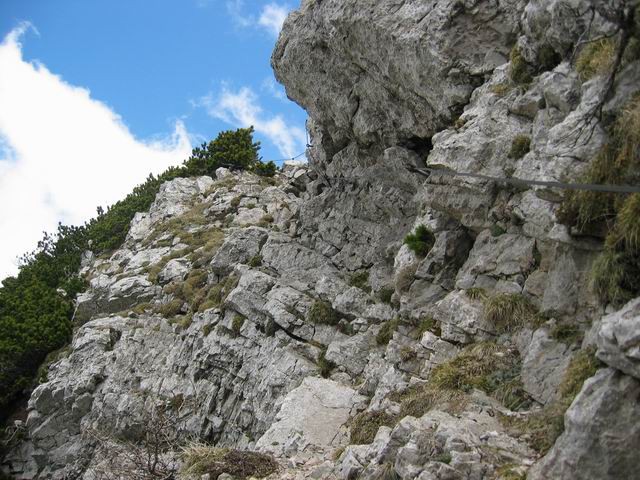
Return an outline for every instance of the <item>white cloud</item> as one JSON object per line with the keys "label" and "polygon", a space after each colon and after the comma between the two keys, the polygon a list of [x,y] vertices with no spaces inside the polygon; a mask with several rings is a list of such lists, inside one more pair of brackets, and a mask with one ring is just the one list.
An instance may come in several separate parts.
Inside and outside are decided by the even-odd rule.
{"label": "white cloud", "polygon": [[0,45],[0,233],[0,278],[16,272],[16,257],[34,248],[43,231],[54,231],[58,222],[80,224],[94,215],[96,207],[109,205],[120,199],[151,172],[157,173],[184,160],[190,153],[191,145],[184,124],[176,122],[172,135],[146,142],[136,139],[123,123],[120,117],[104,104],[91,98],[89,90],[68,84],[41,64],[27,62],[22,57],[20,39],[27,29],[29,24],[22,24],[8,35]]}
{"label": "white cloud", "polygon": [[273,97],[279,100],[288,101],[284,87],[276,82],[272,76],[269,76],[264,79],[261,85],[261,90],[266,91]]}
{"label": "white cloud", "polygon": [[292,7],[285,5],[272,2],[264,6],[258,18],[253,15],[246,13],[245,4],[245,0],[226,0],[226,8],[234,23],[240,27],[247,28],[256,26],[264,29],[271,35],[277,38],[284,22],[288,14]]}
{"label": "white cloud", "polygon": [[257,23],[268,30],[274,37],[278,36],[290,9],[290,7],[273,3],[265,5]]}
{"label": "white cloud", "polygon": [[253,125],[255,130],[269,139],[278,149],[283,157],[290,158],[304,152],[306,141],[305,131],[301,128],[287,124],[281,115],[270,116],[265,114],[259,103],[257,95],[248,87],[244,87],[234,92],[223,86],[222,92],[215,101],[211,94],[201,99],[200,104],[205,107],[210,115],[237,127],[245,128]]}

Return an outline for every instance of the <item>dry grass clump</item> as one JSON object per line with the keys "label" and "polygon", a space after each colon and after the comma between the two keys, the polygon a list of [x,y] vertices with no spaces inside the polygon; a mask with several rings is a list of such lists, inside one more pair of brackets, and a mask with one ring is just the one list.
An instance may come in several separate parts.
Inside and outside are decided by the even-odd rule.
{"label": "dry grass clump", "polygon": [[468,403],[468,399],[464,392],[452,390],[439,390],[432,387],[428,384],[411,387],[401,394],[393,395],[390,399],[400,401],[401,405],[399,417],[411,416],[420,418],[434,408],[437,408],[450,413],[455,413],[462,412]]}
{"label": "dry grass clump", "polygon": [[520,49],[516,46],[510,51],[510,63],[509,78],[516,84],[526,84],[530,83],[532,79],[531,74],[531,69],[525,60]]}
{"label": "dry grass clump", "polygon": [[607,38],[587,44],[582,50],[576,61],[576,69],[579,74],[582,81],[586,81],[598,75],[604,74],[612,68],[616,53],[616,44],[615,40],[611,38]]}
{"label": "dry grass clump", "polygon": [[357,415],[352,421],[350,431],[350,440],[351,444],[370,444],[374,439],[378,431],[381,426],[387,426],[391,427],[395,425],[397,418],[382,411],[364,411]]}
{"label": "dry grass clump", "polygon": [[534,323],[537,318],[537,310],[526,297],[520,294],[499,294],[484,300],[484,317],[495,326],[498,333],[512,332],[521,327]]}
{"label": "dry grass clump", "polygon": [[270,475],[278,470],[278,464],[272,456],[256,452],[235,450],[195,443],[183,448],[182,452],[183,464],[181,473],[187,475],[203,475],[208,474],[214,479],[223,474],[227,474],[239,479],[246,479],[250,477],[263,478]]}
{"label": "dry grass clump", "polygon": [[158,306],[154,308],[154,312],[161,315],[164,318],[169,319],[175,317],[181,311],[184,304],[183,300],[179,298],[174,298],[169,302]]}

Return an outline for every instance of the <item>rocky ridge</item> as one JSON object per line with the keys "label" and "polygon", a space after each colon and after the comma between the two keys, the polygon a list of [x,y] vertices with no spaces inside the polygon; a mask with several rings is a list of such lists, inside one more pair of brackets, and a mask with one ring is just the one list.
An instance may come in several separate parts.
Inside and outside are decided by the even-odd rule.
{"label": "rocky ridge", "polygon": [[[177,438],[272,454],[282,466],[271,478],[408,479],[635,478],[635,451],[640,439],[637,423],[639,388],[640,303],[637,298],[618,311],[602,306],[589,288],[589,268],[603,247],[595,238],[577,236],[555,218],[563,193],[543,187],[519,189],[494,181],[433,173],[427,178],[411,169],[424,164],[491,176],[561,181],[578,180],[609,136],[596,118],[590,136],[576,140],[585,118],[602,96],[604,76],[583,82],[569,58],[587,29],[595,37],[615,31],[607,8],[622,8],[623,2],[576,0],[442,1],[306,0],[287,20],[273,55],[273,67],[290,97],[309,111],[309,165],[287,164],[272,183],[251,174],[218,170],[215,178],[176,179],[163,185],[150,211],[135,216],[125,244],[108,258],[86,256],[83,269],[92,287],[78,298],[75,336],[67,355],[50,366],[48,378],[31,396],[25,437],[8,456],[3,467],[18,479],[100,478],[106,460],[99,435],[134,442],[143,439],[149,413],[161,405]],[[636,60],[623,67],[602,112],[613,115],[639,91],[640,67]],[[520,323],[508,328],[489,310],[490,299],[518,299]],[[417,256],[401,239],[421,224],[434,233],[434,244],[425,257]],[[517,84],[511,77],[514,45],[531,67],[531,82]],[[551,425],[564,423],[548,445],[541,445],[539,423]],[[516,137],[528,137],[529,149],[519,158],[511,153]],[[571,382],[583,363],[591,377],[571,391]],[[181,459],[178,450],[165,453],[178,468]],[[552,60],[540,66],[544,51]],[[357,439],[362,424],[370,430]]]}

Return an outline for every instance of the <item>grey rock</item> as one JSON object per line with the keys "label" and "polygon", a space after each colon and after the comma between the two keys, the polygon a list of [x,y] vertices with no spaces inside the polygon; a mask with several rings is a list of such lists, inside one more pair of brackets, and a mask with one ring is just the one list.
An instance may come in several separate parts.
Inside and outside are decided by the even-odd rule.
{"label": "grey rock", "polygon": [[638,402],[629,400],[640,396],[640,383],[637,379],[625,375],[614,369],[609,368],[601,370],[585,382],[581,391],[565,414],[565,429],[550,452],[532,468],[527,477],[533,480],[553,478],[610,479],[631,479],[637,477],[637,457],[635,448],[628,448],[640,444],[640,428],[636,420],[640,409]]}
{"label": "grey rock", "polygon": [[635,299],[628,303],[619,311],[606,316],[602,320],[597,339],[597,357],[610,366],[619,370],[640,380],[640,299]]}

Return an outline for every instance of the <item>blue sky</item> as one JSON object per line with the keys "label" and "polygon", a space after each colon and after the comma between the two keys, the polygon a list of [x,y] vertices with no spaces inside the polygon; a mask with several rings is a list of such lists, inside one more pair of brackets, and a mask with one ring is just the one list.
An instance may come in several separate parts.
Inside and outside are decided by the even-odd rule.
{"label": "blue sky", "polygon": [[4,0],[0,1],[0,145],[0,231],[15,234],[0,240],[0,278],[15,271],[15,257],[34,247],[43,230],[53,230],[58,221],[79,224],[94,214],[96,206],[113,203],[146,177],[186,158],[191,147],[215,137],[219,131],[254,124],[264,160],[288,157],[304,152],[306,113],[285,97],[283,88],[275,83],[269,61],[282,22],[288,11],[298,6],[298,0]]}

